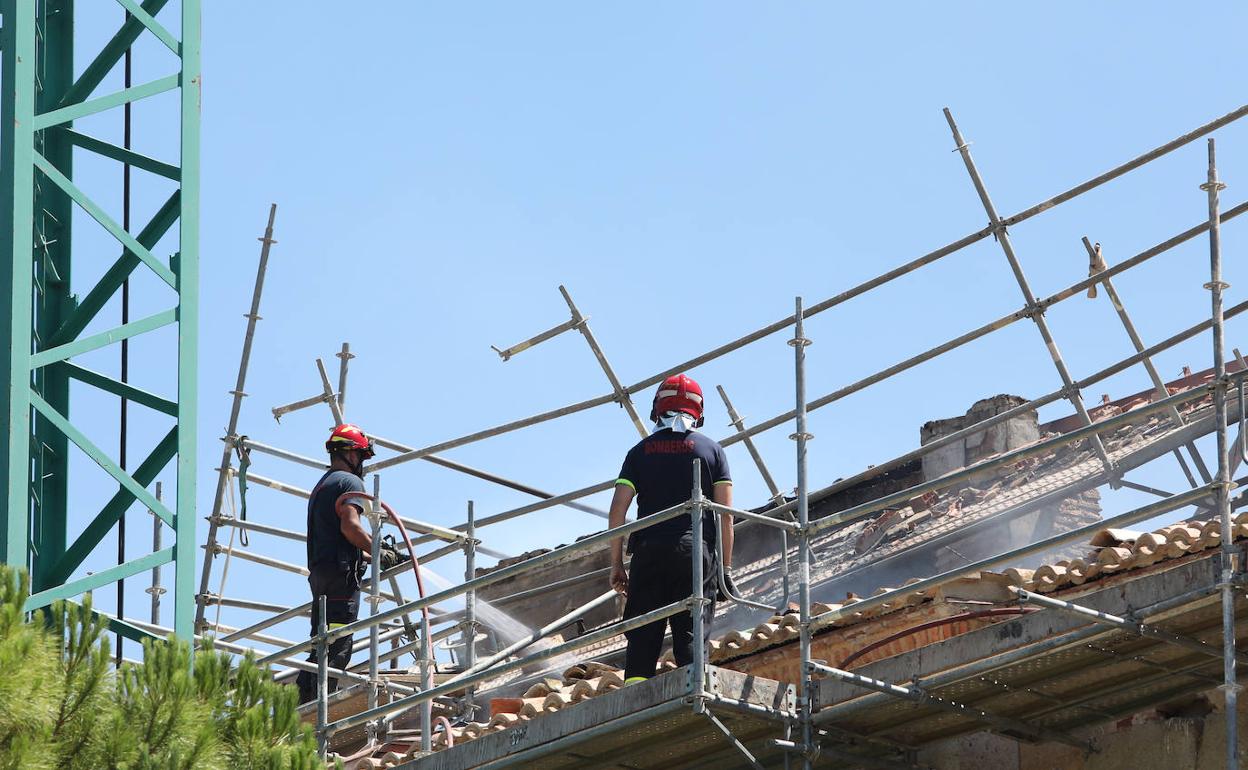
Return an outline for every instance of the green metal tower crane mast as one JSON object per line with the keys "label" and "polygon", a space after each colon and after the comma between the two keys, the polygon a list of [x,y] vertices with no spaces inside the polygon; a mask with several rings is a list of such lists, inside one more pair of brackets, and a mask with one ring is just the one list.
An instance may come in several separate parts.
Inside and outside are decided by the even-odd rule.
{"label": "green metal tower crane mast", "polygon": [[[169,0],[118,0],[118,30],[75,78],[75,26],[74,0],[0,0],[0,283],[8,307],[0,310],[0,468],[4,485],[0,503],[0,560],[29,568],[33,583],[28,610],[92,590],[167,563],[173,563],[174,631],[189,639],[194,617],[196,387],[198,327],[200,64],[200,0],[183,0],[162,14]],[[75,422],[70,380],[172,417],[173,425],[132,470],[125,470]],[[75,148],[175,181],[176,189],[143,228],[133,235],[74,181],[73,158]],[[74,121],[172,90],[177,92],[180,157],[176,164],[160,161],[73,129]],[[177,392],[165,398],[77,364],[74,357],[170,326],[176,327]],[[172,546],[87,575],[78,574],[125,511],[137,503],[151,510],[173,531]],[[171,305],[153,315],[107,329],[92,323],[134,270],[150,271],[170,287]],[[71,223],[76,207],[116,239],[119,253],[97,282],[80,295],[71,291],[75,253]],[[97,93],[104,80],[140,36],[149,34],[175,54],[176,70],[161,78],[110,93]],[[84,512],[94,514],[79,532],[69,528],[69,454],[74,445],[116,481],[116,492]],[[170,507],[157,500],[147,488],[176,456],[176,492]],[[177,224],[177,252],[167,261],[150,251]],[[116,629],[134,637],[138,630],[114,620]]]}

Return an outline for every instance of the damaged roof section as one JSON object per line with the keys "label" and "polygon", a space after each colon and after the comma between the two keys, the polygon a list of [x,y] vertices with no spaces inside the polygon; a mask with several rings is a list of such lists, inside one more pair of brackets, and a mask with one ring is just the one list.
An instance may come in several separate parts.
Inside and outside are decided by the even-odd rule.
{"label": "damaged roof section", "polygon": [[[919,577],[945,572],[1019,545],[1100,522],[1100,486],[1115,480],[1086,439],[912,498],[907,503],[828,531],[812,539],[812,597],[833,607]],[[1039,424],[1035,410],[1026,410],[979,432],[940,446],[912,461],[851,484],[836,483],[812,496],[811,519],[817,520],[939,478],[960,469],[1036,443],[1080,427],[1077,416]],[[609,555],[604,548],[580,558],[494,585],[482,591],[481,597],[535,628],[590,601],[605,589]],[[1183,405],[1181,427],[1166,413],[1150,414],[1100,434],[1108,455],[1120,473],[1139,467],[1214,429],[1210,396]],[[746,598],[778,606],[786,604],[779,535],[774,529],[738,524],[734,577]],[[999,395],[976,402],[964,416],[927,422],[919,431],[924,446],[1026,403],[1017,396]],[[760,638],[785,636],[787,627],[738,605],[719,605],[715,629],[725,629],[729,648],[741,648],[734,629],[760,628]],[[1047,580],[1055,565],[1069,564],[1076,575],[1088,569],[1084,548],[1075,545],[1043,554],[1015,567],[1041,569],[1038,580]],[[1152,390],[1101,404],[1090,412],[1096,420],[1132,411],[1155,400]],[[1213,373],[1206,370],[1166,384],[1171,395],[1208,384]],[[604,625],[618,616],[618,608],[607,605],[581,619],[584,629]],[[604,659],[622,651],[623,640],[617,639],[586,651]],[[796,580],[790,580],[790,601],[796,597]],[[517,558],[538,556],[544,549]]]}

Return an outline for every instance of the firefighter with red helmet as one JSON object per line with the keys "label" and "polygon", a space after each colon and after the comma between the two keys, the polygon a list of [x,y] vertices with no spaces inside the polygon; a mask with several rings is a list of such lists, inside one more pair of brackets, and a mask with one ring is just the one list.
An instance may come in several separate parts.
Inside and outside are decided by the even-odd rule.
{"label": "firefighter with red helmet", "polygon": [[[732,506],[732,483],[725,452],[719,444],[696,430],[703,424],[703,394],[697,382],[683,374],[666,378],[656,392],[650,417],[656,429],[628,451],[617,479],[609,512],[609,527],[622,527],[629,506],[636,497],[639,518],[667,509],[690,499],[693,459],[700,461],[704,496],[719,504]],[[716,537],[722,538],[725,572],[731,563],[733,540],[732,517],[722,516],[717,533],[714,516],[704,516],[702,533],[692,533],[692,516],[682,515],[634,533],[628,538],[632,560],[625,571],[622,537],[612,541],[610,583],[615,590],[626,595],[625,620],[688,598],[692,593],[692,545],[694,536],[703,538],[703,596],[713,599],[717,594]],[[693,640],[693,618],[688,611],[626,633],[627,645],[625,668],[626,682],[654,676],[667,625],[670,620],[673,655],[678,666],[692,663],[694,644],[708,645],[714,608],[710,602],[704,609],[706,638]]]}
{"label": "firefighter with red helmet", "polygon": [[[359,427],[351,424],[342,424],[335,427],[325,445],[330,457],[329,469],[312,489],[307,508],[307,562],[312,599],[311,630],[313,637],[320,631],[320,596],[326,596],[326,620],[328,627],[333,628],[355,621],[358,617],[361,581],[372,550],[372,537],[361,521],[362,501],[336,503],[344,493],[364,492],[363,467],[365,460],[374,456],[374,443]],[[328,647],[327,663],[330,668],[345,669],[351,657],[352,639],[350,635],[334,639]],[[297,680],[301,704],[316,698],[316,676],[310,672],[301,670]],[[337,689],[337,679],[331,676],[328,683],[331,692]],[[315,648],[308,660],[314,663],[318,660]]]}

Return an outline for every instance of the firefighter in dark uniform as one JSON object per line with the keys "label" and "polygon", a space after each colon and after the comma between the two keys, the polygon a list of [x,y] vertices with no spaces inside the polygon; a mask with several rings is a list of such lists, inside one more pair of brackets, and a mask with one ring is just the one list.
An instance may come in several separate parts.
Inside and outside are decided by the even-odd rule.
{"label": "firefighter in dark uniform", "polygon": [[[656,429],[628,452],[617,480],[609,513],[609,527],[623,526],[630,503],[637,497],[639,519],[687,501],[691,497],[693,459],[699,459],[704,496],[727,507],[732,505],[732,483],[724,450],[719,444],[695,430],[703,424],[703,398],[700,386],[684,374],[668,377],[657,390],[650,415]],[[718,533],[709,512],[703,519],[703,532],[693,534],[691,515],[682,515],[633,534],[628,540],[632,557],[627,573],[624,566],[622,537],[611,542],[611,587],[626,596],[625,620],[692,596],[692,537],[703,537],[703,596],[713,600],[718,592],[716,545],[717,536],[723,539],[725,574],[731,564],[733,540],[732,517],[722,515]],[[691,664],[695,642],[708,646],[714,607],[710,602],[704,609],[705,639],[693,640],[693,617],[687,611],[626,633],[627,643],[625,670],[626,682],[654,676],[666,629],[670,620],[673,655],[678,666]]]}
{"label": "firefighter in dark uniform", "polygon": [[[312,600],[311,635],[319,633],[321,596],[326,596],[326,623],[331,630],[358,619],[361,581],[371,557],[372,537],[361,521],[362,500],[337,502],[345,492],[364,492],[363,467],[365,460],[374,456],[374,443],[355,425],[343,424],[336,427],[325,445],[330,457],[330,467],[311,491],[307,511],[307,562]],[[333,640],[328,647],[327,663],[330,668],[345,669],[351,658],[352,637],[348,635]],[[297,679],[301,704],[316,698],[316,674],[302,670]],[[396,563],[397,555],[383,554],[383,563]],[[330,693],[337,689],[337,679],[332,677],[328,681]],[[315,647],[309,657],[309,662],[319,662]]]}

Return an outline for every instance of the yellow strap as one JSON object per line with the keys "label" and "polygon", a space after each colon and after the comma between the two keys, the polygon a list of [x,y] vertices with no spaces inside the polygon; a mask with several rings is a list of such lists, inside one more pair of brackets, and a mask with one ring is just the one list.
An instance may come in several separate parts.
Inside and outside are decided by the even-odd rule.
{"label": "yellow strap", "polygon": [[625,485],[631,488],[636,492],[635,484],[631,481],[623,478],[619,478],[615,483],[618,485]]}

